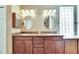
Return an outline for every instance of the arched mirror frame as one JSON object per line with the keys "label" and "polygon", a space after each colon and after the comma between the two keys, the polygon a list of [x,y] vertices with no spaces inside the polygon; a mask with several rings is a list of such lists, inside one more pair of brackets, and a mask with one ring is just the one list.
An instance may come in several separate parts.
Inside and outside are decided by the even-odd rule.
{"label": "arched mirror frame", "polygon": [[49,15],[45,17],[44,20],[44,25],[46,29],[50,29],[50,30],[54,28],[55,27],[55,23],[54,25],[56,19],[52,16],[50,15]]}
{"label": "arched mirror frame", "polygon": [[[32,17],[28,15],[28,16],[26,16],[24,17],[24,27],[26,30],[29,30],[32,29],[33,26],[33,18]],[[26,24],[25,23],[27,23],[27,20],[29,22],[28,25]],[[26,22],[25,22],[26,21]],[[27,27],[28,26],[28,27]]]}

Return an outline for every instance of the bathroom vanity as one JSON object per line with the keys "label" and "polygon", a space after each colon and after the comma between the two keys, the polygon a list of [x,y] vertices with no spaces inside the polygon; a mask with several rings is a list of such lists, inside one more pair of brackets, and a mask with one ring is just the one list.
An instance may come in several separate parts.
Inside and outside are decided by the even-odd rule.
{"label": "bathroom vanity", "polygon": [[18,33],[16,34],[17,33],[13,34],[12,38],[13,44],[13,54],[75,54],[79,53],[79,38],[63,38],[63,35],[55,34],[26,34]]}
{"label": "bathroom vanity", "polygon": [[20,54],[18,53],[23,54],[63,54],[64,52],[64,45],[63,36],[61,35],[56,35],[52,34],[54,35],[50,34],[14,34],[13,37],[13,53],[16,54]]}

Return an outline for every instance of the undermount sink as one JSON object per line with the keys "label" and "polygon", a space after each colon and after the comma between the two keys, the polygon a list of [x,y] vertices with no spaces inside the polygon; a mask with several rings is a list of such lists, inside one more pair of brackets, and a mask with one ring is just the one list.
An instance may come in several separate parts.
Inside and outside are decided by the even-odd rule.
{"label": "undermount sink", "polygon": [[38,34],[38,32],[34,32],[28,31],[30,32],[22,32],[20,33],[27,34]]}
{"label": "undermount sink", "polygon": [[55,31],[51,31],[53,32],[49,31],[43,31],[39,33],[48,33],[53,34],[58,32]]}
{"label": "undermount sink", "polygon": [[28,31],[30,32],[22,32],[20,33],[27,34],[56,34],[58,32],[54,31],[50,32],[51,31],[38,31],[34,32]]}

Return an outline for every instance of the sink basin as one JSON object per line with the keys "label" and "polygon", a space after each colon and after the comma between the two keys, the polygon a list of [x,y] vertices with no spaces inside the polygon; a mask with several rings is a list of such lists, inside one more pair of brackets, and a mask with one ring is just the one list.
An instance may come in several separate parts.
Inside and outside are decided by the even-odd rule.
{"label": "sink basin", "polygon": [[53,34],[58,33],[55,31],[51,31],[53,32],[47,31],[43,31],[39,33],[44,33],[44,34],[48,33]]}
{"label": "sink basin", "polygon": [[20,33],[24,33],[27,34],[25,33],[30,34],[38,34],[38,32],[22,32]]}
{"label": "sink basin", "polygon": [[26,32],[21,32],[19,33],[28,34],[56,34],[58,32],[54,31],[53,32],[47,31],[40,31],[42,32],[38,31],[34,32],[35,31],[30,31]]}

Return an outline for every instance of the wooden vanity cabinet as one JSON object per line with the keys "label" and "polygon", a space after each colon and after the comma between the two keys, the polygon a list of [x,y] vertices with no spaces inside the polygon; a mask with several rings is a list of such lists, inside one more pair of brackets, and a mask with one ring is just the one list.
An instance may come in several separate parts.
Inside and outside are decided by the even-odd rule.
{"label": "wooden vanity cabinet", "polygon": [[16,54],[32,54],[32,37],[19,37],[15,36],[17,37],[13,37],[13,53]]}
{"label": "wooden vanity cabinet", "polygon": [[55,41],[47,40],[45,42],[45,53],[48,54],[53,54],[51,53],[55,54]]}
{"label": "wooden vanity cabinet", "polygon": [[45,54],[63,54],[64,52],[64,41],[62,37],[46,37],[45,40]]}
{"label": "wooden vanity cabinet", "polygon": [[24,52],[24,42],[22,38],[18,37],[14,37],[13,40],[13,53],[16,54],[14,53],[19,54],[23,54]]}
{"label": "wooden vanity cabinet", "polygon": [[63,36],[50,36],[52,37],[48,36],[29,36],[31,37],[27,36],[14,36],[13,39],[13,53],[17,54],[21,53],[19,54],[61,54],[62,53],[63,55],[64,51],[64,41],[62,37]]}
{"label": "wooden vanity cabinet", "polygon": [[77,48],[78,44],[77,46],[78,42],[77,44],[77,39],[65,39],[65,54],[77,54]]}
{"label": "wooden vanity cabinet", "polygon": [[33,54],[44,54],[44,37],[33,37]]}
{"label": "wooden vanity cabinet", "polygon": [[25,37],[24,44],[24,53],[27,54],[32,54],[32,37]]}

